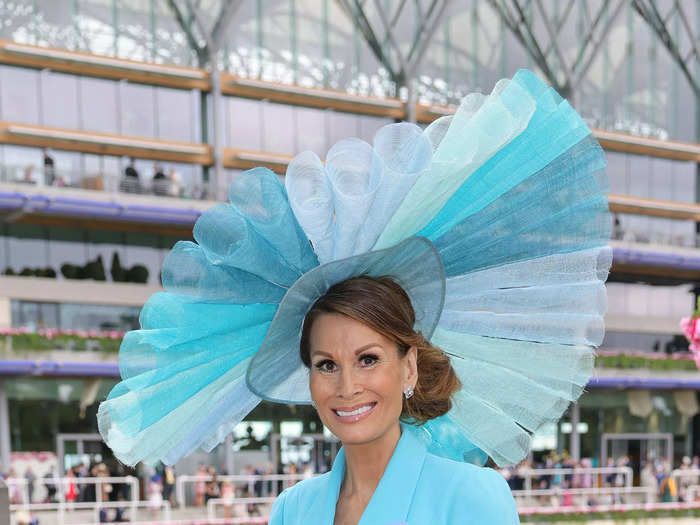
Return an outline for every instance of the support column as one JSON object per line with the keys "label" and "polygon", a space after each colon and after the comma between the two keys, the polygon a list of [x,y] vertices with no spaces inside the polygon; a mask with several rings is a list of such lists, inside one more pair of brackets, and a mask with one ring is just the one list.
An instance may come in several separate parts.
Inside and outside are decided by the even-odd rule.
{"label": "support column", "polygon": [[234,469],[233,439],[232,432],[226,436],[224,443],[225,451],[225,463],[227,472],[230,476],[235,474]]}
{"label": "support column", "polygon": [[4,386],[4,382],[0,380],[0,463],[1,463],[0,467],[4,473],[5,472],[9,471],[10,465],[11,439],[10,438],[10,422],[8,401]]}
{"label": "support column", "polygon": [[6,329],[11,327],[11,301],[9,297],[0,297],[0,329]]}
{"label": "support column", "polygon": [[570,409],[570,419],[572,427],[570,442],[570,453],[573,460],[578,462],[580,459],[580,435],[578,430],[578,426],[580,419],[580,406],[575,402]]}

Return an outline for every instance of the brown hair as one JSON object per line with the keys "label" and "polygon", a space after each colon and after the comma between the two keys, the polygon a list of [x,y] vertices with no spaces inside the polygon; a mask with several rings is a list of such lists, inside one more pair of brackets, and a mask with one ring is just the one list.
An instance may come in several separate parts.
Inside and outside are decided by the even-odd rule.
{"label": "brown hair", "polygon": [[300,344],[300,358],[307,368],[311,367],[309,343],[311,330],[316,317],[324,313],[334,313],[344,315],[368,326],[396,343],[399,354],[403,359],[412,346],[416,346],[418,378],[413,397],[403,400],[402,418],[412,418],[420,424],[447,413],[451,407],[451,396],[462,386],[446,354],[426,340],[420,332],[414,331],[415,313],[409,297],[400,285],[389,276],[375,277],[360,275],[331,286],[327,292],[314,303],[304,320]]}

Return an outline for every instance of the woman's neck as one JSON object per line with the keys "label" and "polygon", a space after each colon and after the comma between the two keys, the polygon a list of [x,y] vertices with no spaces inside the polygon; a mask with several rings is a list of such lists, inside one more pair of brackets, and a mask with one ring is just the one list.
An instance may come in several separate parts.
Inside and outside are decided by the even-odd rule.
{"label": "woman's neck", "polygon": [[359,497],[369,502],[384,473],[401,435],[400,425],[398,423],[375,441],[359,444],[343,444],[345,454],[346,466],[345,476],[342,485],[341,490],[346,497]]}

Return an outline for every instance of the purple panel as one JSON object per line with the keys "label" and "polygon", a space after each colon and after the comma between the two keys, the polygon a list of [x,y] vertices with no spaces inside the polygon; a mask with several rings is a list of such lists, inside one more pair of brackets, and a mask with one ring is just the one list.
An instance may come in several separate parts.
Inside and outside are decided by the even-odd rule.
{"label": "purple panel", "polygon": [[85,363],[46,361],[0,361],[0,376],[34,375],[37,376],[68,376],[91,377],[119,377],[119,369],[117,363]]}
{"label": "purple panel", "polygon": [[21,209],[24,205],[27,200],[27,198],[24,194],[16,192],[0,192],[0,209]]}
{"label": "purple panel", "polygon": [[681,269],[696,270],[700,269],[700,257],[684,255],[661,253],[646,251],[638,251],[619,248],[613,248],[613,262],[620,263],[644,264],[646,265],[668,267]]}
{"label": "purple panel", "polygon": [[683,389],[700,390],[700,377],[697,379],[685,379],[668,377],[662,378],[628,376],[630,377],[597,377],[590,380],[587,386],[591,388],[609,388],[632,389],[667,390]]}

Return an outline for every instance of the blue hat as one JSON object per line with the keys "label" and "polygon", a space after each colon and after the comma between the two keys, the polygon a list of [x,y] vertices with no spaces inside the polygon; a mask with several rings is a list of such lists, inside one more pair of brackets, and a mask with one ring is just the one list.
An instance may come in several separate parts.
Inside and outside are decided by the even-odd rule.
{"label": "blue hat", "polygon": [[510,80],[501,80],[490,95],[468,94],[454,115],[440,118],[424,129],[409,123],[390,124],[378,130],[371,145],[358,139],[341,140],[329,150],[324,163],[311,151],[298,154],[289,165],[284,182],[267,169],[257,168],[239,175],[231,185],[229,200],[203,213],[193,228],[196,242],[178,242],[164,261],[162,276],[165,292],[154,294],[141,311],[141,329],[126,334],[118,356],[122,379],[98,410],[99,430],[120,461],[129,465],[162,461],[169,465],[199,447],[210,451],[263,399],[284,403],[309,403],[308,373],[298,356],[301,325],[310,307],[331,285],[359,274],[392,276],[407,292],[416,311],[416,329],[447,354],[462,384],[447,414],[412,428],[436,454],[464,461],[482,462],[488,454],[499,466],[517,462],[528,453],[532,433],[558,418],[582,392],[594,370],[594,348],[603,341],[606,298],[604,283],[612,260],[604,153],[588,128],[571,106],[530,72],[522,69]]}

